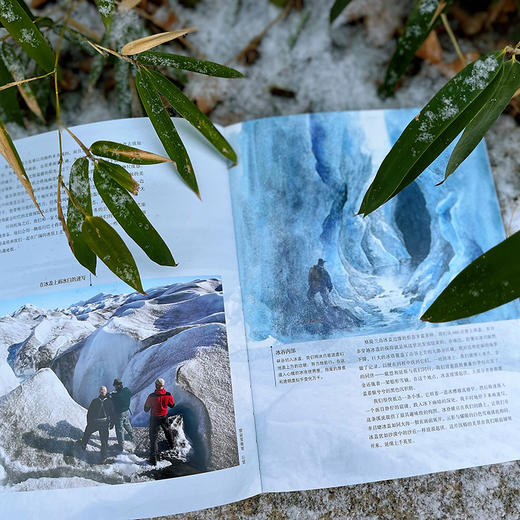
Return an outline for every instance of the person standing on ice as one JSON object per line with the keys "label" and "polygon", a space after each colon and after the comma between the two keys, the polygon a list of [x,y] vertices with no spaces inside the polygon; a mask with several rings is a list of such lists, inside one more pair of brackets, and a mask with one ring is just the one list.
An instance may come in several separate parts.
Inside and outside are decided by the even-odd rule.
{"label": "person standing on ice", "polygon": [[120,378],[114,379],[113,384],[115,391],[110,394],[113,410],[113,416],[112,421],[114,425],[118,444],[118,449],[121,453],[124,449],[125,430],[129,441],[133,441],[133,430],[129,418],[129,412],[131,396],[130,390],[124,386]]}
{"label": "person standing on ice", "polygon": [[150,444],[150,456],[149,461],[151,465],[156,465],[158,456],[158,433],[160,427],[163,430],[170,449],[174,447],[173,438],[173,433],[170,427],[168,419],[168,408],[174,408],[174,400],[172,394],[168,392],[164,389],[165,382],[163,378],[158,378],[155,382],[155,391],[148,396],[144,406],[144,412],[150,412],[149,434]]}
{"label": "person standing on ice", "polygon": [[309,288],[307,294],[309,300],[314,301],[316,293],[320,293],[324,304],[328,306],[332,305],[329,294],[333,287],[330,276],[324,266],[325,260],[319,258],[317,264],[312,266],[309,270],[308,279]]}
{"label": "person standing on ice", "polygon": [[87,425],[81,443],[82,448],[86,449],[87,444],[92,434],[97,431],[99,433],[101,444],[101,457],[103,464],[106,460],[108,446],[109,430],[111,426],[113,412],[111,400],[107,396],[107,389],[104,385],[99,388],[99,393],[98,397],[94,398],[89,406],[87,413]]}

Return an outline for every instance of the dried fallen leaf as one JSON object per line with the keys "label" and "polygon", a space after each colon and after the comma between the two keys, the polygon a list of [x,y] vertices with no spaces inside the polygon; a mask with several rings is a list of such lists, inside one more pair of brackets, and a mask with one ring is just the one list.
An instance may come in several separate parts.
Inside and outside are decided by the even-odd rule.
{"label": "dried fallen leaf", "polygon": [[471,63],[480,57],[479,53],[475,51],[471,51],[464,53],[466,63],[463,63],[461,59],[458,58],[452,62],[448,63],[441,63],[437,65],[442,74],[449,78],[451,78],[461,71],[467,64]]}
{"label": "dried fallen leaf", "polygon": [[436,31],[431,31],[421,46],[416,52],[416,56],[429,62],[433,64],[439,64],[442,60],[442,49],[439,42]]}
{"label": "dried fallen leaf", "polygon": [[197,30],[195,27],[161,33],[138,39],[125,44],[121,50],[121,54],[126,55],[132,55],[140,53],[177,38],[193,32]]}
{"label": "dried fallen leaf", "polygon": [[138,5],[141,1],[142,0],[123,0],[119,3],[118,7],[118,11],[122,12],[131,10],[132,9]]}

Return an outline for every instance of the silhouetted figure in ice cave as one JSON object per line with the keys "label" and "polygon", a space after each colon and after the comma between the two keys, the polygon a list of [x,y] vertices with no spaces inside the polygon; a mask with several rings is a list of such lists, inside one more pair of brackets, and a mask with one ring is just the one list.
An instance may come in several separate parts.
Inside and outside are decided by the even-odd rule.
{"label": "silhouetted figure in ice cave", "polygon": [[308,280],[309,288],[307,294],[309,300],[314,302],[317,292],[321,295],[323,302],[326,306],[332,306],[329,294],[332,290],[333,287],[330,276],[324,266],[325,260],[319,257],[318,262],[309,269]]}

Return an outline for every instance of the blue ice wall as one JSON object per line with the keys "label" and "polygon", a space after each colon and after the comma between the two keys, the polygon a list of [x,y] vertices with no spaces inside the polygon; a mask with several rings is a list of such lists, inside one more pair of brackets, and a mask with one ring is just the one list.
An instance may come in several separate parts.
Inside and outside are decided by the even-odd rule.
{"label": "blue ice wall", "polygon": [[[365,218],[354,215],[378,165],[374,163],[374,142],[386,147],[397,138],[417,111],[393,110],[379,113],[384,134],[375,139],[361,112],[300,115],[251,121],[243,124],[240,140],[243,174],[231,170],[231,187],[246,324],[250,338],[260,340],[270,335],[284,342],[298,341],[424,327],[418,318],[446,285],[465,265],[505,237],[484,145],[480,144],[457,173],[440,186],[434,186],[442,179],[447,157],[445,153],[417,180],[377,211]],[[323,258],[333,285],[332,291],[323,295],[309,290],[309,269]],[[474,322],[516,318],[520,316],[519,304],[515,302],[463,322]]]}

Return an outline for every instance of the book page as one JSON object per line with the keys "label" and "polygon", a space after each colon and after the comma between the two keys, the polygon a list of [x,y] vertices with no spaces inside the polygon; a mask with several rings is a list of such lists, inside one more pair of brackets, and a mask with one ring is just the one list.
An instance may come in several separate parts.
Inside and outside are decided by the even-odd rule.
{"label": "book page", "polygon": [[357,215],[362,198],[386,153],[416,112],[411,109],[288,116],[248,122],[227,129],[241,150],[240,166],[230,173],[231,187],[245,315],[263,491],[284,491],[352,484],[492,463],[520,458],[520,445],[516,433],[520,427],[518,370],[520,357],[518,301],[474,317],[440,326],[424,323],[418,319],[460,269],[505,237],[483,142],[446,183],[436,186],[443,178],[448,156],[446,152],[411,185],[365,219]]}
{"label": "book page", "polygon": [[[56,131],[15,142],[46,218],[40,216],[5,161],[0,163],[3,190],[0,194],[2,292],[0,303],[0,479],[3,512],[5,517],[94,518],[98,516],[117,518],[142,518],[200,509],[245,498],[260,491],[257,452],[227,172],[226,162],[184,121],[175,121],[197,173],[202,202],[182,183],[170,163],[150,166],[125,165],[141,186],[136,200],[170,248],[179,267],[156,266],[123,232],[97,195],[93,200],[94,214],[103,216],[126,240],[140,270],[146,294],[137,293],[114,276],[99,259],[94,277],[74,259],[56,216],[58,141]],[[147,118],[110,121],[76,127],[71,130],[88,146],[98,139],[112,140],[164,155],[164,150]],[[77,144],[64,132],[64,175],[66,180],[74,159],[83,155]],[[173,402],[160,394],[170,392]]]}

